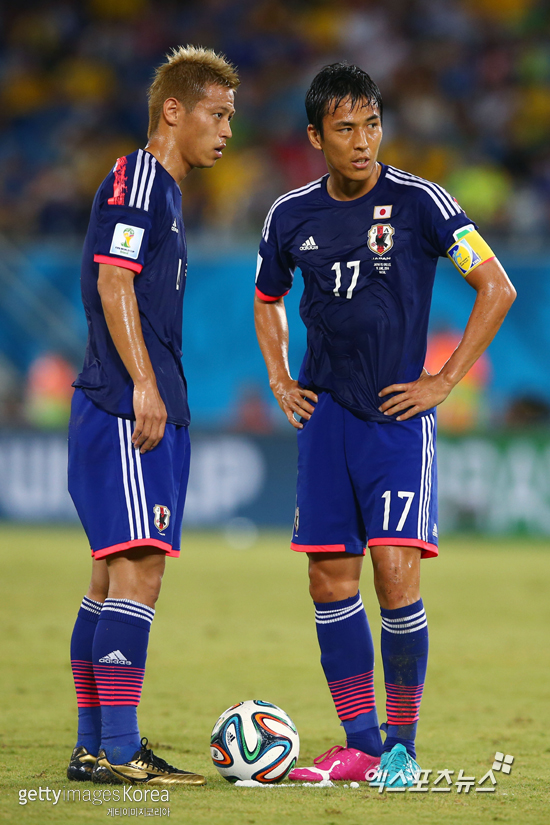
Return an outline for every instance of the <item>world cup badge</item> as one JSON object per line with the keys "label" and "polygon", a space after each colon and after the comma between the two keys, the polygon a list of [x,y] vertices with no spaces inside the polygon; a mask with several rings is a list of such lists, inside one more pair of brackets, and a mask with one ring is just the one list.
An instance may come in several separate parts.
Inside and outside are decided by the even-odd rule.
{"label": "world cup badge", "polygon": [[371,226],[368,232],[368,247],[372,251],[381,256],[388,252],[393,246],[393,238],[395,230],[390,224],[383,224],[379,223]]}
{"label": "world cup badge", "polygon": [[161,505],[156,504],[153,509],[155,516],[154,520],[154,524],[158,531],[162,534],[164,530],[168,527],[170,519],[171,513],[168,507]]}

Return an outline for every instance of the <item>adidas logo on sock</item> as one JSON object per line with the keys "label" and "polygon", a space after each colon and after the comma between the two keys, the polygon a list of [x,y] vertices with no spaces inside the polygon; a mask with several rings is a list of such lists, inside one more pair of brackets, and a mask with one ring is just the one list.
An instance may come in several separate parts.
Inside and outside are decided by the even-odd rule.
{"label": "adidas logo on sock", "polygon": [[300,251],[307,251],[319,249],[312,235],[300,246]]}
{"label": "adidas logo on sock", "polygon": [[133,664],[121,653],[120,649],[112,652],[106,656],[99,659],[100,663],[128,665]]}
{"label": "adidas logo on sock", "polygon": [[179,230],[177,224],[176,219],[175,217],[172,225],[171,228],[172,232],[173,231],[179,234]]}

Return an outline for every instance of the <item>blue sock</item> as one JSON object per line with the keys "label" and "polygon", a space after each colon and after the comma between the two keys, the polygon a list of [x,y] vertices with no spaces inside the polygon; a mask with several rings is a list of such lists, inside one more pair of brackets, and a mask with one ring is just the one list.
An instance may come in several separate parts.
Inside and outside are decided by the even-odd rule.
{"label": "blue sock", "polygon": [[427,666],[428,652],[428,627],[422,599],[413,604],[392,610],[381,609],[382,623],[381,646],[387,697],[386,705],[387,723],[382,727],[388,733],[382,750],[386,753],[399,743],[403,744],[412,757],[416,758],[415,742],[417,725]]}
{"label": "blue sock", "polygon": [[100,602],[84,597],[80,607],[72,634],[70,647],[71,665],[77,698],[78,712],[78,730],[76,746],[84,746],[94,757],[98,753],[101,735],[101,708],[93,671],[92,649],[94,636],[102,606]]}
{"label": "blue sock", "polygon": [[382,748],[375,703],[373,676],[374,662],[374,649],[369,625],[360,594],[351,598],[329,603],[314,603],[317,633],[321,652],[321,662],[337,712],[347,736],[347,747],[354,748],[373,756],[379,756]]}
{"label": "blue sock", "polygon": [[129,761],[140,747],[140,736],[137,718],[137,708],[140,700],[145,668],[150,627],[155,613],[154,609],[131,600],[107,598],[100,614],[93,645],[94,672],[101,704],[102,718],[101,746],[111,764],[122,764]]}

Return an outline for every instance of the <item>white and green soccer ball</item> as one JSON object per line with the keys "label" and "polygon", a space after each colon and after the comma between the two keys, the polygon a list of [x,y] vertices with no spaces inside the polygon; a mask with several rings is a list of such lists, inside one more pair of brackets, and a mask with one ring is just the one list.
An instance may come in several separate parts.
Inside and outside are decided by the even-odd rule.
{"label": "white and green soccer ball", "polygon": [[250,700],[233,705],[222,713],[213,728],[210,747],[213,763],[224,778],[233,783],[239,780],[252,780],[265,784],[281,782],[296,764],[299,754],[299,737],[296,727],[288,715],[278,706],[259,700]]}

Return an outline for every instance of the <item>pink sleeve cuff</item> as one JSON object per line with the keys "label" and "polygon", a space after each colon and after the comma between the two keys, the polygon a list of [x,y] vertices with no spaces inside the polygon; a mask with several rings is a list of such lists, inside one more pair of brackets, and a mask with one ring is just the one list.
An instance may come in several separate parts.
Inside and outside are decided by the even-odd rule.
{"label": "pink sleeve cuff", "polygon": [[274,302],[287,295],[289,290],[285,291],[282,295],[276,297],[267,295],[263,293],[256,287],[256,296],[263,301],[268,302]]}
{"label": "pink sleeve cuff", "polygon": [[141,264],[132,261],[104,255],[94,255],[94,262],[101,263],[113,266],[117,266],[126,269],[139,273],[142,271],[143,267]]}

